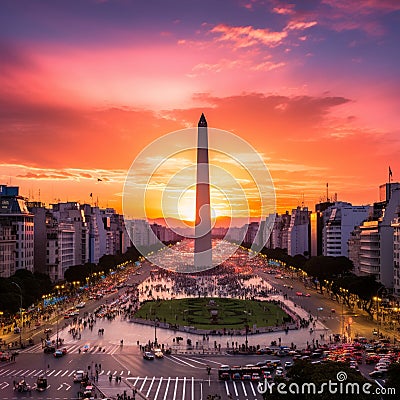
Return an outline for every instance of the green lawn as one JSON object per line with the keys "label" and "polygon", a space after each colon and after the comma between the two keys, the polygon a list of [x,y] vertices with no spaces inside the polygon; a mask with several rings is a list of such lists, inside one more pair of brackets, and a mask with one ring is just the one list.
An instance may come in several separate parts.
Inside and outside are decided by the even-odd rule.
{"label": "green lawn", "polygon": [[149,301],[143,304],[139,310],[135,313],[135,317],[145,319],[153,320],[156,318],[160,321],[172,324],[191,326],[201,329],[206,329],[211,330],[224,328],[229,329],[243,329],[247,323],[251,329],[255,323],[257,327],[265,327],[281,325],[286,318],[286,322],[290,318],[278,305],[264,301],[242,300],[236,299],[214,298],[185,298],[187,299],[171,300]]}

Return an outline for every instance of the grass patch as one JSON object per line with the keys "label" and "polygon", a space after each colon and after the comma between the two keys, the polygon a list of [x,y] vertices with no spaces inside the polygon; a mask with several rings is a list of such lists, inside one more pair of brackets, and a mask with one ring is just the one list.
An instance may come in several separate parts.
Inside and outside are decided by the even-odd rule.
{"label": "grass patch", "polygon": [[160,321],[180,325],[193,326],[199,329],[207,329],[211,330],[224,328],[229,329],[243,329],[247,323],[251,329],[255,323],[257,328],[280,325],[285,322],[290,321],[290,317],[277,305],[273,303],[265,301],[246,300],[217,298],[188,298],[184,299],[150,301],[145,302],[135,314],[135,317],[145,319],[153,320],[156,318]]}

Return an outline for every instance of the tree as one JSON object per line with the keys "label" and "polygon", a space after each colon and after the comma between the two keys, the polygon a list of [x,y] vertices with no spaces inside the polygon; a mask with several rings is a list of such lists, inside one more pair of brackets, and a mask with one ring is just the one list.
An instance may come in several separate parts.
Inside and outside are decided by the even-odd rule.
{"label": "tree", "polygon": [[320,293],[323,293],[324,280],[331,280],[345,275],[349,273],[354,267],[353,262],[346,257],[317,256],[313,257],[306,261],[303,268],[305,272],[313,277],[316,288],[319,286]]}
{"label": "tree", "polygon": [[[397,394],[398,393],[400,392],[400,363],[396,361],[396,363],[391,364],[388,370],[387,377],[387,379],[385,385],[388,388],[395,388]],[[389,396],[392,397],[394,396]]]}

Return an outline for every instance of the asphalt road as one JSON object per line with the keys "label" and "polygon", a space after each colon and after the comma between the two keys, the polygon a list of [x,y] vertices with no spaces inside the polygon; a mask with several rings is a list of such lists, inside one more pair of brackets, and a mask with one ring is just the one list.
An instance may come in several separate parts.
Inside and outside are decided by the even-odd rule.
{"label": "asphalt road", "polygon": [[[255,382],[222,382],[218,380],[217,369],[221,364],[238,365],[254,364],[261,360],[274,358],[270,356],[251,356],[209,355],[193,354],[189,355],[175,354],[151,361],[144,360],[136,340],[143,342],[154,334],[152,328],[133,325],[118,318],[112,321],[98,320],[93,330],[85,329],[80,340],[74,340],[65,327],[66,320],[61,316],[58,323],[59,329],[58,335],[63,339],[68,352],[64,357],[55,359],[52,354],[44,354],[40,342],[43,330],[37,332],[37,344],[21,351],[14,363],[0,364],[0,400],[29,398],[46,399],[75,399],[80,386],[73,383],[73,374],[79,369],[94,373],[95,365],[100,366],[99,384],[107,394],[115,396],[125,390],[130,395],[134,386],[150,399],[157,400],[199,400],[206,399],[208,394],[218,394],[225,400],[230,393],[235,400],[261,400],[261,396],[257,391]],[[332,332],[341,332],[341,305],[309,289],[305,289],[303,283],[296,280],[289,281],[276,279],[272,274],[258,273],[291,298],[300,306],[315,315],[317,306],[323,308],[317,315]],[[31,395],[13,391],[13,381],[18,381],[24,377],[30,386],[35,383],[38,376],[43,374],[48,377],[49,388],[42,393],[32,391]],[[356,322],[353,327],[361,335],[371,338],[371,333],[374,326],[371,321],[353,318]],[[102,302],[110,302],[118,294],[112,293],[97,301],[88,301],[82,312],[91,312]],[[141,275],[133,275],[129,282],[140,282],[149,276],[150,266],[146,266],[141,269]],[[295,335],[303,338],[308,336],[307,330],[289,332],[285,340],[290,342]],[[159,330],[157,335],[162,341],[172,341],[173,332]],[[266,333],[253,340],[265,341],[266,346],[272,336]],[[296,296],[295,291],[310,292],[311,297]],[[86,344],[90,347],[87,353],[79,353],[79,349]],[[360,370],[365,374],[373,367],[362,365]],[[96,334],[100,326],[106,330],[104,335]],[[53,339],[57,336],[56,323],[53,327]],[[207,365],[213,368],[209,377],[206,371]],[[122,383],[115,382],[116,376],[122,376]],[[222,337],[221,342],[225,344],[229,337]],[[120,338],[124,338],[124,345],[120,346]],[[293,289],[285,287],[289,282]],[[349,316],[352,311],[344,310]],[[331,313],[331,308],[335,308],[335,313]],[[110,384],[109,375],[113,377]],[[275,336],[283,334],[278,332]]]}

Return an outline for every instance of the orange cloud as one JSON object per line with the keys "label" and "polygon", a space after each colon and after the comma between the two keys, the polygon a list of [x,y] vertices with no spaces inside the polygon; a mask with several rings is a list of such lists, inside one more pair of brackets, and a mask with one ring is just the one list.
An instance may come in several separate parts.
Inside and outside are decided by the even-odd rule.
{"label": "orange cloud", "polygon": [[221,34],[217,39],[217,41],[228,41],[233,43],[237,48],[243,48],[260,44],[272,47],[278,46],[287,35],[287,32],[272,32],[267,29],[256,29],[251,26],[241,26],[235,27],[222,24],[220,24],[211,29],[211,33]]}

